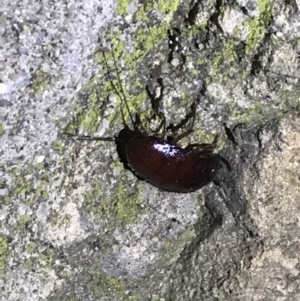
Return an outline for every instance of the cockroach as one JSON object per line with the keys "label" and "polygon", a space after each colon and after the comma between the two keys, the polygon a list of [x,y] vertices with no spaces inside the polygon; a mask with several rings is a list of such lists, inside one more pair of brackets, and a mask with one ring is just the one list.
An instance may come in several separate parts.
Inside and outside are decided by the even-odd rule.
{"label": "cockroach", "polygon": [[[149,135],[143,132],[139,129],[138,122],[134,121],[133,115],[130,111],[121,82],[118,70],[116,70],[117,81],[120,86],[121,96],[114,84],[111,78],[110,80],[113,88],[117,94],[124,103],[130,119],[133,129],[126,124],[123,110],[121,108],[121,113],[124,126],[116,137],[103,137],[77,136],[77,140],[85,140],[108,141],[115,142],[118,155],[125,169],[129,170],[139,179],[147,182],[158,188],[168,192],[185,193],[193,192],[200,189],[211,182],[220,186],[220,180],[217,174],[219,169],[224,165],[230,170],[231,168],[229,163],[222,155],[213,153],[216,142],[216,138],[212,144],[191,144],[184,148],[180,147],[178,143],[181,139],[187,136],[193,131],[196,109],[196,103],[192,105],[190,116],[191,121],[187,131],[176,137],[168,137],[166,141],[164,138],[166,128],[164,115],[158,130],[156,131],[156,135]],[[102,50],[107,69],[109,69],[108,62],[105,53],[106,51]],[[157,133],[163,126],[164,134],[160,136]],[[113,63],[117,67],[116,58],[112,52]],[[65,133],[71,136],[76,136],[76,135]]]}

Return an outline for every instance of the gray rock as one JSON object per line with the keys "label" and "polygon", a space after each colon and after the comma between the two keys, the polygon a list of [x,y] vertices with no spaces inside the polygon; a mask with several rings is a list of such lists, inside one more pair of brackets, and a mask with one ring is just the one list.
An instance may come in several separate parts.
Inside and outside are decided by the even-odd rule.
{"label": "gray rock", "polygon": [[[1,301],[30,300],[101,300],[144,301],[277,300],[284,301],[299,300],[299,168],[300,157],[299,80],[299,14],[297,3],[238,1],[238,7],[225,4],[221,7],[198,1],[171,2],[149,1],[131,3],[108,1],[39,2],[34,3],[3,1],[0,25],[2,95],[0,105],[0,200],[0,275]],[[217,133],[220,137],[217,151],[230,161],[233,171],[220,170],[221,187],[211,184],[192,194],[180,194],[164,192],[138,179],[119,162],[114,142],[79,141],[62,133],[112,137],[123,128],[122,109],[129,126],[130,122],[124,99],[125,95],[133,114],[139,113],[144,130],[155,129],[160,123],[159,117],[163,112],[168,124],[177,125],[188,116],[192,104],[197,101],[197,114],[193,134],[180,142],[182,146],[192,143],[211,143]],[[158,101],[155,105],[159,113],[154,120],[150,100],[145,90],[146,85]],[[108,66],[100,49],[105,50]]]}

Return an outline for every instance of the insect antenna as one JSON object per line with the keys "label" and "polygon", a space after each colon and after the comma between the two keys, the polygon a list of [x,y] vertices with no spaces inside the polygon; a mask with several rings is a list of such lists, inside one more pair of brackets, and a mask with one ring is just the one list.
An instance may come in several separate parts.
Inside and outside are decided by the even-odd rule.
{"label": "insect antenna", "polygon": [[[121,92],[121,94],[120,95],[119,91],[110,76],[109,78],[110,82],[115,92],[120,99],[124,101],[126,109],[128,112],[130,120],[134,129],[134,130],[138,130],[138,126],[133,117],[130,111],[128,103],[125,94],[120,77],[119,71],[118,71],[116,58],[114,54],[114,51],[112,49],[112,56],[116,72],[118,84],[119,84]],[[113,137],[95,137],[87,135],[81,135],[73,134],[66,132],[61,133],[63,134],[75,138],[78,140],[87,140],[91,141],[93,140],[98,141],[102,141],[115,142],[117,138]],[[108,62],[105,52],[107,52],[103,49],[101,49],[101,51],[103,55],[105,64],[108,72],[110,68]],[[122,108],[119,110],[121,111],[122,119],[123,123],[125,127],[127,126]]]}
{"label": "insect antenna", "polygon": [[[87,135],[78,135],[77,132],[77,130],[75,134],[68,132],[68,125],[67,128],[63,132],[58,135],[65,135],[76,139],[77,140],[87,140],[91,141],[93,140],[98,141],[102,141],[115,142],[116,140],[116,138],[114,137],[95,137]],[[74,118],[73,116],[73,120],[74,122]]]}
{"label": "insect antenna", "polygon": [[[112,52],[112,56],[116,72],[118,83],[120,87],[121,92],[121,96],[120,94],[117,88],[110,77],[109,76],[111,84],[116,93],[121,100],[123,99],[124,102],[130,118],[134,130],[138,130],[137,129],[136,123],[135,123],[131,113],[129,107],[125,94],[121,81],[119,73],[117,66],[116,58],[115,57],[113,49]],[[102,51],[107,69],[108,70],[110,69],[108,63],[104,50],[102,50]],[[121,113],[124,125],[126,126],[126,124],[123,110],[121,108]]]}
{"label": "insect antenna", "polygon": [[63,134],[72,137],[77,139],[75,140],[87,140],[91,141],[93,140],[98,141],[102,141],[115,142],[116,139],[113,137],[95,137],[87,135],[80,135],[72,134],[67,132],[63,132]]}

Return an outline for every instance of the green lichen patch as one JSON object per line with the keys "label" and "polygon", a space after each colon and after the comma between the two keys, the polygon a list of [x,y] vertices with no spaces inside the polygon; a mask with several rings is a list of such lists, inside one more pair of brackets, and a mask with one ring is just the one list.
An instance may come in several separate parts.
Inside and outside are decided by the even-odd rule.
{"label": "green lichen patch", "polygon": [[51,79],[51,75],[50,74],[45,72],[40,69],[38,69],[35,74],[33,79],[32,86],[33,90],[37,93],[39,94],[43,93],[49,85]]}
{"label": "green lichen patch", "polygon": [[64,143],[63,142],[59,140],[55,140],[53,143],[52,141],[51,148],[59,154],[61,154],[61,155],[65,153],[66,148]]}
{"label": "green lichen patch", "polygon": [[222,83],[228,83],[233,79],[234,79],[236,74],[237,74],[239,68],[238,63],[238,59],[237,50],[238,42],[234,40],[229,39],[224,46],[223,50],[215,53],[214,55],[213,66],[213,78]]}
{"label": "green lichen patch", "polygon": [[151,16],[152,14],[152,19],[155,12],[159,14],[164,14],[166,18],[169,17],[169,22],[168,21],[165,23],[170,23],[173,19],[173,14],[177,11],[180,1],[178,0],[174,1],[170,0],[163,1],[165,0],[151,0],[145,2],[140,6],[135,14],[135,16],[139,21],[146,22],[150,27],[154,25],[152,24],[151,23]]}
{"label": "green lichen patch", "polygon": [[[108,69],[112,71],[115,78],[111,78],[109,82],[106,82],[101,91],[102,95],[102,98],[106,99],[111,95],[115,95],[117,99],[116,106],[117,110],[107,117],[111,121],[122,124],[123,122],[122,113],[126,124],[131,125],[130,113],[132,115],[136,113],[141,114],[140,110],[141,104],[143,104],[147,98],[145,90],[143,85],[137,77],[136,71],[139,60],[133,57],[135,55],[130,55],[126,53],[124,43],[115,38],[111,39],[112,50],[105,53],[105,58],[101,52],[97,56],[97,60],[100,65],[104,66]],[[125,70],[121,72],[119,66],[114,64],[117,62],[124,62],[126,66]],[[125,73],[129,76],[124,77]],[[145,120],[142,116],[141,120]]]}
{"label": "green lichen patch", "polygon": [[8,244],[6,238],[2,236],[0,236],[0,273],[4,271],[6,268],[6,261],[9,254],[8,249]]}
{"label": "green lichen patch", "polygon": [[36,265],[35,266],[35,261],[33,259],[29,258],[30,259],[25,259],[22,264],[22,266],[25,270],[29,271],[33,270]]}
{"label": "green lichen patch", "polygon": [[99,203],[101,199],[103,196],[103,187],[102,183],[98,182],[92,184],[92,188],[87,191],[86,192],[84,198],[84,202],[86,206],[93,205]]}
{"label": "green lichen patch", "polygon": [[[80,128],[84,129],[84,131],[92,133],[96,131],[98,127],[99,123],[99,113],[96,108],[92,106],[86,110],[85,110],[83,114],[80,114],[80,112],[77,113],[79,113],[78,118],[79,116],[78,123],[80,126]],[[89,101],[91,98],[90,96]]]}
{"label": "green lichen patch", "polygon": [[24,230],[28,227],[27,226],[31,219],[31,217],[27,215],[24,215],[22,216],[17,220],[16,225],[16,229],[20,230]]}
{"label": "green lichen patch", "polygon": [[56,258],[55,250],[47,246],[42,246],[37,244],[33,242],[29,242],[24,251],[23,254],[24,261],[22,263],[22,267],[28,271],[32,271],[32,269],[42,268],[43,269],[52,269],[54,266]]}
{"label": "green lichen patch", "polygon": [[66,296],[65,293],[57,293],[53,295],[52,295],[47,298],[47,301],[81,301],[78,297],[74,296]]}
{"label": "green lichen patch", "polygon": [[132,1],[128,0],[119,0],[117,5],[116,10],[117,14],[121,16],[126,16],[128,12],[128,5],[132,2],[134,1],[130,0]]}
{"label": "green lichen patch", "polygon": [[2,136],[5,132],[5,127],[3,123],[0,123],[0,136]]}
{"label": "green lichen patch", "polygon": [[256,100],[251,107],[247,109],[242,112],[238,112],[237,110],[233,110],[232,112],[237,122],[247,124],[245,125],[251,126],[256,124],[263,123],[276,118],[281,118],[286,115],[287,112],[292,111],[299,111],[300,105],[300,90],[288,91],[284,89],[277,93],[278,102],[268,103],[263,100]]}
{"label": "green lichen patch", "polygon": [[123,183],[121,183],[118,188],[116,195],[117,203],[117,213],[118,219],[120,222],[124,224],[128,224],[133,223],[136,219],[140,210],[142,209],[142,199],[140,193],[137,192],[130,195],[129,196],[126,187]]}
{"label": "green lichen patch", "polygon": [[3,199],[3,204],[7,206],[11,203],[11,199],[9,195],[10,194],[6,194]]}
{"label": "green lichen patch", "polygon": [[[93,133],[97,130],[99,125],[102,118],[105,113],[106,105],[108,101],[108,97],[113,93],[113,89],[109,81],[101,76],[97,75],[92,78],[83,86],[80,97],[83,98],[85,105],[81,105],[74,109],[76,117],[70,122],[64,132],[75,133],[79,130],[89,133]],[[111,113],[111,116],[107,116],[108,119],[111,120],[115,119],[115,115],[119,115],[119,110],[118,110]],[[103,61],[98,65],[104,66]],[[104,72],[107,72],[106,68]],[[96,54],[96,56],[100,54]]]}
{"label": "green lichen patch", "polygon": [[[79,129],[89,133],[92,133],[96,131],[104,113],[109,94],[117,94],[118,101],[116,107],[118,108],[107,117],[112,122],[122,124],[121,111],[122,107],[126,123],[129,123],[129,113],[125,108],[124,97],[128,102],[129,108],[132,114],[136,113],[141,114],[141,106],[147,98],[144,88],[144,83],[140,80],[141,76],[139,67],[146,56],[151,52],[151,56],[155,55],[155,49],[167,35],[174,12],[178,9],[179,1],[152,1],[141,2],[137,10],[132,17],[135,20],[139,20],[139,26],[128,38],[132,41],[133,49],[128,50],[123,38],[123,30],[119,30],[117,24],[113,24],[103,35],[112,49],[105,53],[106,61],[101,50],[95,53],[95,60],[98,64],[98,68],[102,68],[102,75],[97,74],[83,87],[81,95],[84,95],[85,106],[76,109],[77,120],[72,122],[68,127],[68,132],[74,132]],[[128,16],[128,5],[133,1],[119,0],[117,7],[117,14],[124,17]],[[117,69],[122,79],[114,78],[112,83],[105,75],[112,71],[116,72]],[[141,117],[142,122],[146,120],[150,112],[144,112]],[[142,22],[147,21],[146,27]],[[166,18],[161,18],[163,13]],[[109,65],[107,67],[106,60]]]}
{"label": "green lichen patch", "polygon": [[26,250],[28,254],[32,254],[36,247],[36,244],[33,242],[31,242],[27,245]]}
{"label": "green lichen patch", "polygon": [[53,266],[55,262],[56,256],[54,250],[50,248],[45,248],[41,253],[39,257],[39,263],[44,267],[48,269],[51,269]]}
{"label": "green lichen patch", "polygon": [[48,199],[48,194],[47,189],[49,181],[49,175],[44,169],[43,163],[39,163],[41,164],[29,165],[24,169],[21,169],[14,167],[8,172],[12,179],[12,182],[10,186],[9,197],[6,198],[9,203],[12,198],[17,197],[30,207],[35,206],[39,199]]}
{"label": "green lichen patch", "polygon": [[258,46],[263,39],[265,35],[267,29],[271,21],[272,15],[272,13],[271,0],[259,0],[258,3],[258,16],[248,21],[246,21],[246,25],[247,25],[250,31],[250,33],[246,43],[246,53],[248,54],[254,51]]}
{"label": "green lichen patch", "polygon": [[124,282],[119,279],[115,277],[109,276],[106,274],[102,272],[99,273],[95,275],[94,274],[92,281],[87,285],[89,290],[93,295],[95,298],[99,298],[107,296],[114,296],[115,298],[119,298],[123,300],[126,295],[125,294],[125,286]]}
{"label": "green lichen patch", "polygon": [[124,225],[129,224],[134,222],[140,212],[144,212],[146,208],[142,203],[142,199],[139,192],[130,193],[126,187],[125,183],[121,181],[118,185],[117,189],[115,189],[115,193],[110,197],[106,196],[100,183],[95,183],[92,188],[86,192],[84,205],[90,214],[98,219],[101,222],[113,226],[120,224]]}

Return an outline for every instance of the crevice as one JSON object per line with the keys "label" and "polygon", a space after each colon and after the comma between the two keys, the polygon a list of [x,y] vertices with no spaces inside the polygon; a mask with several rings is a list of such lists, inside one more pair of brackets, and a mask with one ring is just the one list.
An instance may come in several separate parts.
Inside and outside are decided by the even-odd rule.
{"label": "crevice", "polygon": [[238,143],[237,143],[233,133],[231,129],[225,125],[227,124],[225,123],[223,123],[226,135],[227,135],[228,140],[232,142],[233,144],[238,145]]}

